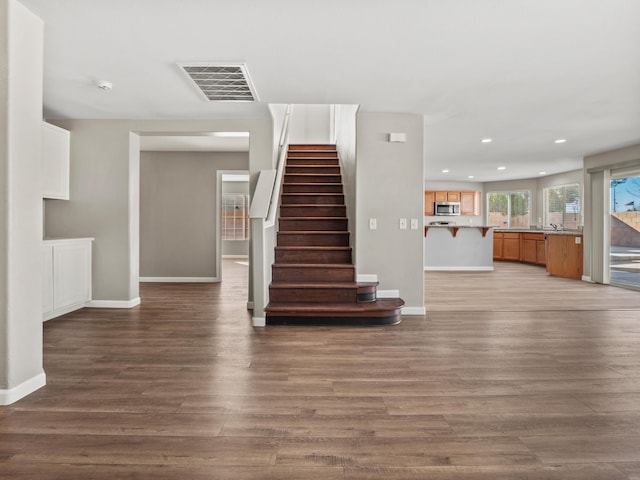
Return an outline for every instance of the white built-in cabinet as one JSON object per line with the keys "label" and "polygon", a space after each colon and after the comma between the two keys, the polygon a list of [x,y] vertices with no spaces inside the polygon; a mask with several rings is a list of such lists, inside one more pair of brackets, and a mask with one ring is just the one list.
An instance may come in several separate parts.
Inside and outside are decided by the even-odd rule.
{"label": "white built-in cabinet", "polygon": [[43,198],[59,199],[69,200],[70,145],[70,132],[54,125],[42,121],[42,194]]}
{"label": "white built-in cabinet", "polygon": [[43,245],[43,320],[47,320],[70,312],[86,306],[91,300],[92,287],[91,278],[91,272],[92,238],[79,238],[77,239],[66,239],[44,240]]}

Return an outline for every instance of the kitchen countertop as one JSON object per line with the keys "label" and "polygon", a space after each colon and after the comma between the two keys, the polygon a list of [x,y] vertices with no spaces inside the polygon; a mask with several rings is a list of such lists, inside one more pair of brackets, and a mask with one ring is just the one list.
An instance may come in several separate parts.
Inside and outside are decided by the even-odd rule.
{"label": "kitchen countertop", "polygon": [[535,234],[537,233],[541,234],[560,235],[573,235],[582,236],[584,232],[577,230],[564,230],[542,229],[513,228],[499,228],[495,227],[495,232],[520,233],[531,233]]}

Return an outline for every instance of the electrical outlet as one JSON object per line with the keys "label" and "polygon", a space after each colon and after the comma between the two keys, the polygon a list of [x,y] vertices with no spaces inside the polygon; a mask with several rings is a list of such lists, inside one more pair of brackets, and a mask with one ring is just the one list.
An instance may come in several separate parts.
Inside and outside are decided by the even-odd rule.
{"label": "electrical outlet", "polygon": [[374,218],[370,218],[369,221],[369,228],[370,230],[374,230],[377,229],[377,220]]}
{"label": "electrical outlet", "polygon": [[581,237],[577,236],[575,238],[575,244],[581,244]]}
{"label": "electrical outlet", "polygon": [[407,228],[407,219],[405,218],[401,218],[399,222],[399,228],[402,230],[406,230]]}
{"label": "electrical outlet", "polygon": [[418,228],[418,219],[411,219],[410,224],[410,228],[413,230],[417,230]]}

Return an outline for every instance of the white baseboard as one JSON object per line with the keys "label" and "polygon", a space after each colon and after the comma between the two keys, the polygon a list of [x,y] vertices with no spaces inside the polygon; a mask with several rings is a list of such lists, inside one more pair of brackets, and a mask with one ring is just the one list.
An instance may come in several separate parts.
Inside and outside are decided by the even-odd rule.
{"label": "white baseboard", "polygon": [[478,271],[494,271],[494,266],[425,266],[423,271],[471,271],[469,272]]}
{"label": "white baseboard", "polygon": [[581,279],[583,281],[591,283],[594,283],[590,276],[582,276]]}
{"label": "white baseboard", "polygon": [[139,280],[140,282],[159,283],[214,283],[219,281],[217,277],[140,277]]}
{"label": "white baseboard", "polygon": [[426,308],[424,307],[403,307],[401,311],[402,316],[403,315],[420,315],[418,316],[426,315]]}
{"label": "white baseboard", "polygon": [[241,259],[248,260],[248,255],[222,255],[222,258],[225,259]]}
{"label": "white baseboard", "polygon": [[255,327],[265,327],[266,325],[266,318],[264,317],[252,317],[253,325]]}
{"label": "white baseboard", "polygon": [[127,301],[120,301],[98,300],[93,300],[89,302],[86,306],[92,308],[132,308],[138,305],[140,305],[141,301],[140,297]]}
{"label": "white baseboard", "polygon": [[0,405],[9,405],[32,393],[42,387],[46,385],[46,374],[42,372],[35,376],[10,389],[0,389]]}
{"label": "white baseboard", "polygon": [[399,290],[378,290],[377,293],[377,298],[399,298],[400,296]]}
{"label": "white baseboard", "polygon": [[376,274],[358,274],[356,278],[356,282],[369,283],[374,283],[378,282],[378,278]]}

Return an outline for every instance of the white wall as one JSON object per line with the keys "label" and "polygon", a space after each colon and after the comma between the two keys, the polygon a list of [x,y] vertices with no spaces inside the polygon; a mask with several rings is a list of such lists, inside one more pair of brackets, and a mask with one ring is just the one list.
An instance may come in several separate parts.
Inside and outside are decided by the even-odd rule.
{"label": "white wall", "polygon": [[42,357],[42,205],[41,146],[43,53],[43,22],[15,0],[0,1],[0,126],[0,226],[0,303],[0,404],[9,404],[45,385]]}
{"label": "white wall", "polygon": [[331,137],[331,105],[303,105],[297,104],[293,106],[291,115],[289,135],[289,143],[296,144],[312,143],[321,144],[326,144],[330,143]]}
{"label": "white wall", "polygon": [[[403,114],[359,113],[357,117],[357,184],[356,265],[358,274],[378,274],[379,290],[398,290],[409,310],[424,312],[423,266],[423,230],[421,220],[423,216],[423,117],[419,115]],[[419,229],[399,230],[399,218],[418,219]],[[405,132],[407,137],[406,143],[389,143],[386,136],[391,132]],[[377,218],[377,230],[369,230],[369,218]]]}
{"label": "white wall", "polygon": [[357,140],[356,135],[357,115],[358,105],[335,105],[334,110],[335,140],[340,161],[347,214],[349,220],[350,238],[350,244],[353,248],[356,243],[355,239],[356,235],[355,223],[356,215],[357,165],[356,160],[356,150]]}
{"label": "white wall", "polygon": [[136,120],[63,120],[51,122],[71,131],[71,172],[69,201],[47,201],[45,219],[46,236],[69,237],[88,236],[95,237],[93,265],[93,301],[122,302],[123,306],[136,300],[131,288],[132,272],[137,271],[138,260],[133,253],[139,230],[135,208],[131,202],[139,196],[139,185],[135,181],[135,158],[130,157],[130,132],[139,133],[149,132],[168,133],[215,131],[248,131],[250,135],[249,168],[252,186],[260,170],[272,168],[272,126],[270,118],[247,120],[168,121]]}

